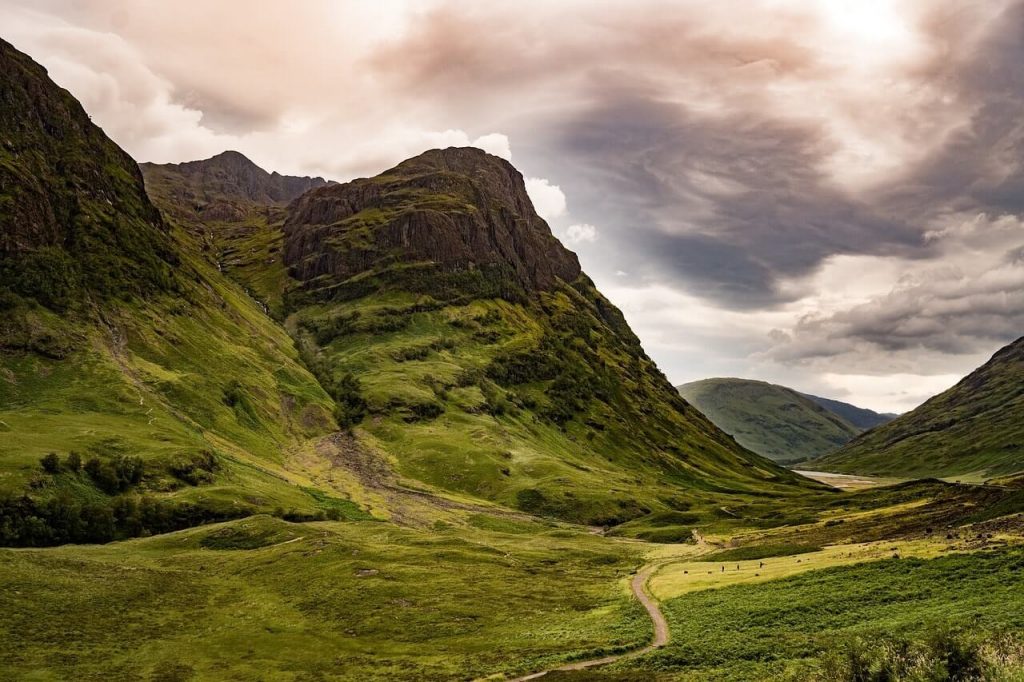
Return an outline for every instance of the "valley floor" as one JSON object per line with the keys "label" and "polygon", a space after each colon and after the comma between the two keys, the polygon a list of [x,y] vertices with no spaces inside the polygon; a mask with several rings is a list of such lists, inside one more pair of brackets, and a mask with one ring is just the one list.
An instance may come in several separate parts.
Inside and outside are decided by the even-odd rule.
{"label": "valley floor", "polygon": [[[994,672],[988,679],[1018,679],[1024,668],[1024,643],[1015,635],[1024,629],[1024,518],[1018,513],[912,536],[856,541],[856,536],[889,520],[932,513],[927,500],[907,502],[892,492],[887,504],[862,510],[864,497],[807,525],[699,535],[694,543],[660,544],[604,536],[564,524],[477,514],[465,526],[410,529],[379,521],[289,523],[265,515],[148,538],[102,545],[0,551],[0,640],[0,667],[6,679],[161,680],[500,680],[606,657],[605,666],[550,672],[544,679],[649,680],[848,679],[850,659],[886,666],[885,653],[901,646],[926,662],[936,637],[945,637]],[[630,591],[631,582],[657,600],[669,626],[668,640],[656,639],[650,615]],[[821,542],[838,529],[851,536],[840,543]]]}

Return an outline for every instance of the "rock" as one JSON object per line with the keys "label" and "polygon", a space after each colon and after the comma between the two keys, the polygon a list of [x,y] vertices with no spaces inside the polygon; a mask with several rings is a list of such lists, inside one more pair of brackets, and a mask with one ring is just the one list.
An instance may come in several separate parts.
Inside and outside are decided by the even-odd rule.
{"label": "rock", "polygon": [[572,282],[582,273],[577,257],[561,245],[532,206],[521,174],[509,162],[472,147],[429,151],[375,177],[319,188],[304,194],[291,204],[285,224],[285,262],[294,278],[317,287],[340,283],[372,270],[379,270],[382,263],[425,263],[442,273],[462,273],[479,269],[509,279],[511,284],[527,292],[552,289],[558,281]]}

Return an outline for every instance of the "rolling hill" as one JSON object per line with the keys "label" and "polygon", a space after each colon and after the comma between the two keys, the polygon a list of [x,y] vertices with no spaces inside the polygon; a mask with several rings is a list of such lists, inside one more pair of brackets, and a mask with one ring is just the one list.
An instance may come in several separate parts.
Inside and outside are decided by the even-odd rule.
{"label": "rolling hill", "polygon": [[1001,349],[985,364],[970,374],[953,387],[887,424],[863,434],[838,451],[814,461],[813,467],[835,472],[908,477],[954,477],[977,480],[1024,470],[1024,337]]}
{"label": "rolling hill", "polygon": [[879,413],[872,410],[855,406],[848,403],[809,394],[802,394],[806,397],[824,407],[840,417],[860,431],[865,431],[889,422],[900,415],[892,413]]}
{"label": "rolling hill", "polygon": [[835,449],[852,439],[871,424],[884,422],[887,416],[840,402],[802,394],[785,387],[758,381],[729,378],[718,378],[693,382],[677,387],[681,395],[722,429],[736,438],[737,442],[755,452],[778,462],[792,463],[812,458]]}

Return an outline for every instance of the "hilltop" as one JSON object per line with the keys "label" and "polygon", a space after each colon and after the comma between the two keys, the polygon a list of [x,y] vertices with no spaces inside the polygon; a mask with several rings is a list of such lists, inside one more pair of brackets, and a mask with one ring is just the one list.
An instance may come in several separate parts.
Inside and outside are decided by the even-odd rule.
{"label": "hilltop", "polygon": [[759,381],[731,378],[713,378],[677,386],[680,393],[719,427],[736,438],[739,443],[755,452],[778,462],[798,462],[832,451],[849,441],[867,428],[864,424],[884,423],[886,416],[841,402],[803,394],[785,387]]}

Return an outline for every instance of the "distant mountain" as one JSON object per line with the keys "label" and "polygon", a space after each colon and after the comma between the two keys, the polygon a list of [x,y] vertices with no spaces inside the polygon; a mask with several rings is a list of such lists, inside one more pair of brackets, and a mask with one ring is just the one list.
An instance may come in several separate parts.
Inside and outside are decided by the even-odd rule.
{"label": "distant mountain", "polygon": [[168,218],[187,230],[200,244],[202,251],[219,270],[244,283],[249,291],[279,320],[283,313],[282,293],[286,276],[282,258],[283,236],[281,229],[287,204],[308,190],[331,184],[320,177],[294,177],[266,171],[238,152],[226,151],[209,159],[175,164],[140,164],[147,191]]}
{"label": "distant mountain", "polygon": [[896,418],[899,414],[889,413],[878,413],[869,409],[857,407],[848,403],[809,394],[801,394],[829,410],[860,430],[864,431],[889,422]]}
{"label": "distant mountain", "polygon": [[835,472],[907,477],[969,477],[975,479],[1024,471],[1024,337],[998,351],[987,363],[967,376],[951,389],[932,398],[916,409],[862,435],[838,451],[814,461],[813,467]]}
{"label": "distant mountain", "polygon": [[226,151],[208,159],[175,164],[140,163],[148,185],[165,183],[171,186],[160,191],[171,192],[178,206],[188,206],[207,219],[217,219],[217,212],[230,216],[225,206],[238,202],[262,204],[285,204],[311,189],[329,184],[324,178],[288,176],[266,171],[237,151]]}
{"label": "distant mountain", "polygon": [[[681,395],[742,445],[777,462],[798,462],[832,451],[850,440],[866,428],[860,424],[885,418],[873,412],[840,402],[802,394],[786,387],[759,381],[733,378],[714,378],[690,383],[677,387]],[[854,416],[859,423],[852,423],[845,415]]]}

